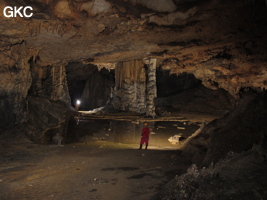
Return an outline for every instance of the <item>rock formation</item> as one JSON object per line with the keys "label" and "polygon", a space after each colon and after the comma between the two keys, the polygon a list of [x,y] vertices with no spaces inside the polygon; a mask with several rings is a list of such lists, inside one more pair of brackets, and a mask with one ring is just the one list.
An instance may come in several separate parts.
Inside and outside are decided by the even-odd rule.
{"label": "rock formation", "polygon": [[248,91],[242,95],[241,99],[233,112],[231,112],[220,119],[213,121],[206,126],[199,135],[194,138],[184,149],[183,154],[189,158],[195,163],[205,166],[209,165],[211,162],[215,163],[226,156],[229,151],[239,153],[252,148],[254,144],[263,145],[264,140],[267,136],[267,132],[265,124],[267,117],[266,93],[262,94],[258,94],[252,91]]}
{"label": "rock formation", "polygon": [[146,109],[146,75],[143,60],[134,60],[132,61],[121,62],[116,66],[115,73],[115,77],[116,83],[114,91],[113,100],[113,105],[115,109],[120,110],[134,112],[145,113]]}
{"label": "rock formation", "polygon": [[147,83],[146,91],[147,93],[147,104],[146,115],[149,116],[155,117],[156,116],[155,109],[155,100],[157,96],[156,79],[156,74],[157,60],[155,59],[150,59],[148,65],[147,80],[148,78]]}
{"label": "rock formation", "polygon": [[[264,180],[265,176],[262,176],[261,172],[263,171],[266,166],[264,159],[264,155],[260,146],[255,145],[252,149],[246,152],[238,153],[229,152],[226,158],[215,164],[211,164],[209,167],[200,169],[194,164],[190,167],[186,173],[180,176],[176,176],[175,179],[167,184],[159,196],[159,198],[164,200],[179,199],[191,199],[195,200],[200,199],[258,199],[266,197],[266,192],[263,191],[266,184]],[[262,188],[257,185],[258,181],[262,183]]]}
{"label": "rock formation", "polygon": [[[37,143],[51,143],[54,136],[65,138],[69,116],[76,98],[82,98],[84,102],[84,109],[90,109],[108,104],[114,110],[133,112],[153,117],[166,114],[161,108],[172,110],[168,114],[182,110],[186,112],[194,111],[224,116],[208,124],[196,137],[192,138],[183,150],[183,154],[199,165],[208,166],[213,162],[218,164],[209,174],[206,170],[199,171],[195,166],[184,176],[176,179],[175,183],[184,192],[176,192],[166,195],[166,199],[180,198],[185,199],[202,199],[207,193],[207,188],[198,187],[202,176],[208,182],[212,181],[219,184],[221,180],[231,181],[230,177],[216,175],[218,167],[222,173],[226,170],[230,171],[232,167],[224,168],[222,159],[229,158],[229,151],[237,153],[261,165],[263,161],[241,152],[251,149],[255,143],[260,145],[266,142],[267,132],[265,125],[267,118],[266,111],[267,59],[267,0],[99,0],[2,0],[0,6],[0,135],[13,128],[21,130]],[[3,11],[6,6],[32,6],[33,17],[18,17],[13,18],[5,17]],[[229,164],[236,163],[239,168],[242,163],[230,158]],[[216,188],[226,199],[234,196],[228,195]],[[252,170],[254,165],[250,168],[242,167],[244,172]],[[191,188],[200,190],[199,197]],[[210,194],[211,199],[217,199],[216,194]],[[192,187],[186,187],[185,182],[190,186],[193,181]],[[162,78],[167,71],[167,78]],[[173,85],[167,88],[166,83]],[[249,199],[256,199],[254,195]],[[185,82],[185,77],[189,77]]]}
{"label": "rock formation", "polygon": [[[170,0],[166,1],[158,0],[121,0],[117,1],[111,0],[30,0],[5,0],[0,3],[1,12],[7,6],[33,6],[33,16],[29,18],[23,17],[9,18],[5,17],[3,12],[0,13],[0,51],[1,69],[0,90],[1,118],[0,122],[1,132],[17,124],[28,123],[32,116],[28,111],[28,106],[30,97],[48,99],[52,104],[56,102],[70,105],[76,97],[73,91],[78,87],[83,86],[78,96],[83,94],[85,99],[91,99],[90,95],[97,99],[94,90],[98,90],[92,84],[98,79],[102,79],[101,84],[108,80],[99,74],[104,67],[109,70],[115,70],[115,83],[111,79],[104,84],[105,96],[99,100],[99,104],[90,100],[86,101],[89,109],[107,103],[108,95],[112,95],[112,101],[114,109],[144,113],[150,116],[155,116],[155,99],[157,94],[155,65],[157,69],[166,70],[178,77],[182,74],[191,74],[206,87],[213,90],[224,91],[229,101],[222,110],[227,111],[233,108],[233,97],[239,101],[242,92],[248,88],[261,92],[266,88],[266,39],[266,1],[240,0],[235,1],[223,0]],[[83,68],[87,68],[85,76],[80,74],[79,84],[72,82],[71,75],[78,68],[77,63]],[[172,100],[165,101],[179,109],[176,99],[172,96]],[[83,91],[85,86],[87,90]]]}

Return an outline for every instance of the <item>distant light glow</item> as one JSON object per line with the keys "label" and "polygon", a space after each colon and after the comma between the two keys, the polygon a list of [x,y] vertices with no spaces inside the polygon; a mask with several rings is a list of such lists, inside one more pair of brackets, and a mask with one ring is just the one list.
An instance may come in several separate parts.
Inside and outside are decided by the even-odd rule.
{"label": "distant light glow", "polygon": [[81,101],[79,100],[77,100],[76,103],[76,105],[80,105]]}

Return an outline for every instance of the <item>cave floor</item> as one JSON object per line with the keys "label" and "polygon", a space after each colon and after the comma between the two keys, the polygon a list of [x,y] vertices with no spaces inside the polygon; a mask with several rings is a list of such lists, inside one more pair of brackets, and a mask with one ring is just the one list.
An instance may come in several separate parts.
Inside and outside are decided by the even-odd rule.
{"label": "cave floor", "polygon": [[[134,200],[138,199],[143,200],[154,199],[163,186],[177,175],[185,173],[191,163],[180,155],[181,152],[177,146],[170,146],[167,148],[158,148],[158,146],[151,144],[147,150],[138,150],[138,142],[130,144],[126,144],[119,142],[115,143],[110,141],[96,140],[77,141],[76,143],[71,143],[60,146],[56,145],[43,145],[35,144],[23,137],[17,138],[8,138],[0,142],[0,200],[31,199],[56,199],[60,200],[77,199],[101,199]],[[100,126],[100,133],[106,134],[103,130],[104,125],[103,120],[120,122],[122,127],[144,121],[162,123],[164,126],[171,121],[174,123],[182,123],[189,120],[200,124],[203,120],[210,121],[217,116],[190,114],[179,116],[152,118],[148,118],[138,115],[126,113],[117,113],[106,115],[90,115],[82,113],[79,124],[74,123],[73,131],[87,134],[91,131],[99,130],[96,126]],[[159,129],[156,135],[160,135],[163,132],[169,132],[164,129]],[[137,130],[137,140],[140,140],[140,134]],[[117,137],[121,133],[115,133],[113,139]],[[94,126],[87,126],[90,121]],[[88,127],[96,128],[90,131]],[[195,126],[192,131],[198,128]]]}
{"label": "cave floor", "polygon": [[161,188],[172,178],[185,172],[190,163],[179,155],[179,151],[163,150],[141,150],[133,149],[130,145],[105,143],[105,146],[101,141],[84,144],[70,144],[62,146],[52,145],[38,145],[24,139],[20,139],[8,144],[7,142],[1,143],[0,150],[0,200],[25,199],[108,199],[115,199],[119,200],[130,199],[134,200],[139,199],[150,199],[154,197]]}

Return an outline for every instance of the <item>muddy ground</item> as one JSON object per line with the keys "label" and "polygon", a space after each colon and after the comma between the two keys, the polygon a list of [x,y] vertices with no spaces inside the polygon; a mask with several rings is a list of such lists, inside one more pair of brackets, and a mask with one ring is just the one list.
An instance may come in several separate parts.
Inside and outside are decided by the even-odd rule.
{"label": "muddy ground", "polygon": [[[151,136],[151,143],[147,150],[138,150],[139,146],[140,130],[136,128],[135,139],[132,143],[127,143],[129,135],[133,135],[131,127],[128,131],[123,134],[116,132],[116,128],[112,127],[113,131],[113,142],[110,141],[112,134],[108,132],[110,127],[100,123],[101,127],[100,134],[98,128],[99,124],[93,118],[88,121],[82,121],[69,127],[68,134],[77,134],[76,143],[65,141],[65,144],[60,146],[52,144],[36,144],[32,142],[23,135],[16,133],[12,136],[2,135],[0,139],[0,200],[6,200],[55,199],[60,200],[77,199],[81,200],[88,199],[144,200],[155,199],[160,199],[159,193],[166,184],[177,176],[185,173],[188,168],[192,163],[182,156],[178,146],[173,146],[166,140],[170,135],[174,134],[173,131],[184,131],[177,129],[177,123],[181,123],[185,119],[180,119],[171,123],[164,118],[162,122],[152,122],[156,136]],[[140,126],[133,124],[141,118],[135,117],[129,120],[124,117],[116,120],[123,120],[120,129],[127,126],[132,127]],[[196,124],[192,126],[184,125],[188,131],[193,133],[198,127]],[[108,139],[103,140],[103,138],[93,139],[98,134],[109,135]],[[200,123],[206,117],[202,116],[195,120],[194,118],[195,123]],[[164,136],[165,144],[161,139],[160,135]],[[159,137],[158,141],[152,139]],[[126,140],[126,145],[121,142]],[[162,119],[154,119],[157,121]],[[105,128],[106,132],[102,132]]]}
{"label": "muddy ground", "polygon": [[[230,153],[227,158],[207,168],[199,168],[191,162],[184,156],[179,148],[190,138],[190,133],[198,129],[202,120],[211,121],[215,116],[193,115],[187,115],[186,117],[143,119],[138,116],[113,116],[111,121],[109,116],[94,116],[81,118],[78,124],[69,125],[68,130],[69,143],[66,139],[63,145],[47,144],[35,144],[22,134],[17,133],[1,135],[0,142],[0,200],[45,200],[49,199],[62,200],[76,199],[81,200],[89,199],[124,200],[142,200],[213,199],[241,199],[248,200],[252,199],[265,200],[267,196],[266,188],[267,184],[266,157],[267,153],[266,142],[263,148],[257,146],[251,150],[242,152],[240,154]],[[141,126],[143,121],[148,121],[156,134],[151,136],[148,150],[138,150]],[[168,137],[180,131],[185,138],[179,145],[172,145],[167,141]],[[74,135],[73,139],[70,135]]]}
{"label": "muddy ground", "polygon": [[70,144],[62,146],[50,145],[40,145],[34,144],[27,140],[21,140],[8,144],[3,142],[0,147],[1,154],[0,177],[0,200],[31,199],[108,199],[126,200],[127,199],[137,200],[135,199],[145,200],[154,198],[163,186],[177,175],[183,174],[191,163],[180,156],[179,151],[167,150],[137,150],[138,146],[118,144],[116,145],[99,142],[95,142],[84,144]]}

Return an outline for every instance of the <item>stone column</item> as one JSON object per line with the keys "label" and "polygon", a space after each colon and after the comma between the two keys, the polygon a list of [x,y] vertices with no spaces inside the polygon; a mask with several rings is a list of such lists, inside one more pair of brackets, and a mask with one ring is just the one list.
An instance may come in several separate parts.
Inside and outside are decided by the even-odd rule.
{"label": "stone column", "polygon": [[113,108],[124,111],[142,113],[146,113],[146,72],[144,66],[143,60],[132,60],[130,61],[126,61],[118,63],[115,70],[115,74],[116,84],[114,93],[113,104]]}
{"label": "stone column", "polygon": [[151,59],[148,61],[147,76],[146,94],[146,115],[149,116],[154,117],[156,116],[155,109],[155,99],[157,96],[156,76],[156,59]]}
{"label": "stone column", "polygon": [[70,104],[70,99],[67,82],[66,73],[65,67],[61,66],[52,66],[50,70],[49,77],[53,76],[52,77],[51,83],[48,83],[46,84],[49,85],[51,84],[51,91],[48,92],[48,98],[54,100],[54,101],[59,100],[64,102],[68,104]]}

